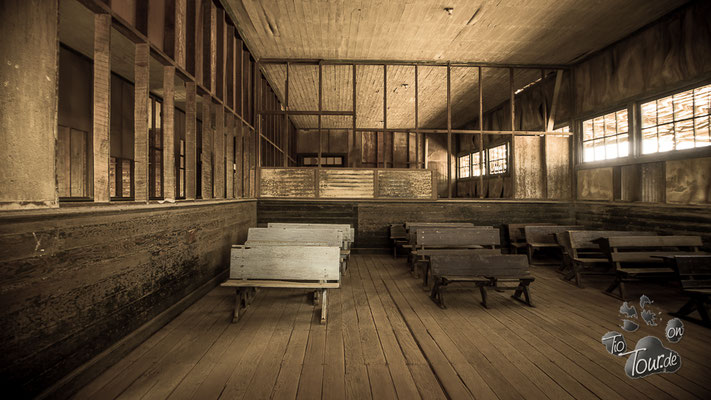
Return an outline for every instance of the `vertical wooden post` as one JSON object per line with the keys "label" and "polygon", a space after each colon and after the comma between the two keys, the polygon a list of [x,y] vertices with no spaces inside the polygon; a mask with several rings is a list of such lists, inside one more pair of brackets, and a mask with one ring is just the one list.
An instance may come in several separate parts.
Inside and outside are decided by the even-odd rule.
{"label": "vertical wooden post", "polygon": [[214,3],[210,2],[210,51],[209,58],[210,80],[210,90],[212,94],[216,94],[217,78],[217,44],[218,46],[217,37],[217,10]]}
{"label": "vertical wooden post", "polygon": [[174,41],[175,48],[174,49],[174,55],[176,63],[184,69],[186,66],[186,22],[187,0],[175,0],[175,10]]}
{"label": "vertical wooden post", "polygon": [[[383,144],[382,148],[383,154],[383,168],[387,168],[386,151],[385,152],[386,147],[387,127],[387,64],[384,64],[383,67],[383,132],[382,136],[383,140],[382,142]],[[376,168],[378,167],[376,163]]]}
{"label": "vertical wooden post", "polygon": [[259,63],[257,60],[254,64],[253,82],[254,80],[254,98],[253,107],[255,128],[254,132],[255,144],[255,173],[254,196],[259,198],[261,187],[261,174],[262,156],[261,152],[262,132],[262,118],[258,111],[261,104],[261,98],[263,94],[261,91],[262,86],[261,81]]}
{"label": "vertical wooden post", "polygon": [[289,107],[289,72],[290,66],[288,62],[286,64],[286,74],[285,91],[284,108],[285,110],[283,127],[284,133],[283,146],[283,166],[288,168],[289,164],[289,119],[288,115]]}
{"label": "vertical wooden post", "polygon": [[214,169],[214,198],[220,199],[225,197],[225,114],[225,109],[223,105],[218,104],[216,107],[215,118],[215,128],[213,141]]}
{"label": "vertical wooden post", "polygon": [[415,68],[415,123],[416,145],[416,159],[417,169],[420,169],[421,165],[420,157],[421,157],[420,143],[419,122],[419,116],[418,112],[419,104],[419,95],[418,70],[418,66],[416,63]]}
{"label": "vertical wooden post", "polygon": [[224,150],[225,152],[225,187],[226,189],[225,198],[234,198],[234,160],[235,150],[234,141],[235,119],[231,113],[226,113],[226,129]]}
{"label": "vertical wooden post", "polygon": [[196,99],[196,83],[191,81],[186,83],[186,113],[185,152],[185,172],[186,176],[185,181],[185,193],[187,201],[196,199],[196,173],[197,151],[196,130],[197,126],[196,115],[197,108]]}
{"label": "vertical wooden post", "polygon": [[[547,135],[543,135],[542,141],[543,141],[541,148],[541,156],[542,160],[541,164],[542,168],[543,184],[543,198],[546,199],[548,198],[548,177],[547,154]],[[547,132],[547,117],[548,115],[547,102],[545,90],[545,70],[541,69],[541,74],[540,89],[539,91],[541,96],[543,109],[543,119],[544,123],[543,130]]]}
{"label": "vertical wooden post", "polygon": [[[516,177],[517,177],[515,161],[515,151],[516,135],[512,132],[509,150],[509,166],[511,173],[513,192],[513,197],[517,198],[517,184]],[[509,67],[510,110],[511,130],[513,132],[515,131],[515,98],[514,75],[514,69]]]}
{"label": "vertical wooden post", "polygon": [[479,180],[480,186],[480,198],[484,198],[484,175],[486,159],[486,155],[484,150],[483,139],[483,93],[482,81],[483,81],[482,73],[483,71],[481,65],[478,69],[478,84],[479,106],[479,131],[480,129],[479,138],[479,158],[480,166],[479,164],[480,172]]}
{"label": "vertical wooden post", "polygon": [[201,156],[202,164],[202,175],[201,179],[202,185],[201,191],[203,200],[212,198],[213,189],[212,182],[212,128],[211,123],[212,101],[211,96],[207,93],[203,95],[202,104],[202,152]]}
{"label": "vertical wooden post", "polygon": [[110,198],[109,168],[110,148],[111,84],[110,52],[111,18],[110,14],[95,14],[94,19],[94,59],[93,104],[93,158],[94,180],[94,202],[108,202]]}
{"label": "vertical wooden post", "polygon": [[352,78],[353,82],[352,93],[352,111],[353,109],[352,126],[353,144],[352,151],[353,155],[349,150],[349,158],[352,158],[351,165],[352,169],[356,167],[356,157],[355,152],[358,151],[358,156],[360,157],[362,153],[357,145],[357,134],[356,132],[357,128],[357,124],[356,117],[357,109],[356,68],[355,62],[352,66]]}
{"label": "vertical wooden post", "polygon": [[176,173],[175,150],[174,116],[175,108],[174,102],[175,88],[175,66],[164,66],[163,87],[164,94],[163,103],[163,116],[162,120],[163,124],[163,175],[164,199],[168,201],[174,201],[176,196]]}
{"label": "vertical wooden post", "polygon": [[448,194],[448,198],[452,198],[452,134],[451,111],[451,67],[448,62],[447,68],[446,81],[447,93],[447,164],[447,178]]}
{"label": "vertical wooden post", "polygon": [[236,180],[235,187],[235,197],[240,198],[244,196],[244,148],[243,144],[244,136],[244,126],[241,120],[237,119],[235,120],[236,128],[236,141],[237,147],[235,157],[235,163],[237,166]]}
{"label": "vertical wooden post", "polygon": [[322,162],[322,115],[321,117],[322,107],[322,64],[323,63],[319,62],[318,67],[318,112],[319,110],[318,119],[318,136],[319,140],[317,174],[320,176],[320,170]]}
{"label": "vertical wooden post", "polygon": [[148,108],[150,107],[149,88],[150,83],[149,78],[149,61],[150,57],[149,50],[149,45],[146,43],[138,43],[135,48],[134,73],[135,77],[134,110],[134,175],[135,179],[134,192],[134,197],[135,201],[147,202],[149,198],[149,133]]}

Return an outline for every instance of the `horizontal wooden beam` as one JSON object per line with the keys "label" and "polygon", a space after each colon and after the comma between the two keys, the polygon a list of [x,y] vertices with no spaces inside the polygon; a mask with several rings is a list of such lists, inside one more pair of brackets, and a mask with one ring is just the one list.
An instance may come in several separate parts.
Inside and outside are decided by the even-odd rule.
{"label": "horizontal wooden beam", "polygon": [[347,116],[352,116],[355,114],[351,111],[294,111],[272,110],[262,110],[257,112],[262,115],[282,115],[286,114],[291,115],[318,115]]}
{"label": "horizontal wooden beam", "polygon": [[338,59],[312,59],[290,58],[261,58],[259,61],[261,65],[270,64],[284,64],[288,63],[292,64],[329,65],[390,65],[419,66],[440,66],[445,67],[449,65],[453,67],[477,67],[500,68],[544,69],[570,69],[571,65],[551,64],[521,64],[499,63],[468,61],[453,61],[449,62],[445,61],[411,60],[358,60],[346,59],[342,60]]}
{"label": "horizontal wooden beam", "polygon": [[[472,130],[452,129],[451,132],[455,134],[473,134],[496,135],[538,136],[543,135],[549,135],[572,136],[572,133],[568,132],[540,131],[521,131],[499,130]],[[415,132],[416,128],[389,128],[385,129],[381,128],[357,128],[356,132]],[[422,133],[445,134],[449,132],[447,129],[435,129],[417,128],[417,132]],[[300,128],[300,130],[313,130],[317,128]],[[335,129],[344,130],[348,128],[332,128]]]}

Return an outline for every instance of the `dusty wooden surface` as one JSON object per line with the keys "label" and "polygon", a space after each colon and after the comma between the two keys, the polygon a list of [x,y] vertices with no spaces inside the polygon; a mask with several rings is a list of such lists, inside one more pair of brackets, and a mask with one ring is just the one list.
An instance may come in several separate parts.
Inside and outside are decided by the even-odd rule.
{"label": "dusty wooden surface", "polygon": [[320,171],[319,188],[319,196],[326,198],[374,198],[373,176],[374,170],[347,170],[325,169]]}
{"label": "dusty wooden surface", "polygon": [[[606,331],[618,329],[620,302],[600,292],[606,281],[593,281],[583,290],[561,281],[552,269],[534,268],[531,289],[536,308],[527,307],[509,298],[510,292],[489,292],[488,310],[483,308],[471,285],[450,285],[448,309],[442,310],[431,301],[418,280],[412,278],[404,259],[394,260],[388,255],[370,256],[354,255],[349,275],[343,279],[341,289],[329,290],[329,317],[326,325],[319,325],[319,307],[311,304],[308,290],[262,289],[238,324],[231,323],[234,288],[216,288],[98,378],[82,389],[74,398],[198,398],[202,399],[269,398],[321,398],[482,399],[709,398],[710,392],[708,356],[711,352],[711,330],[687,323],[682,341],[671,346],[682,358],[683,367],[675,374],[662,374],[642,379],[628,379],[624,373],[625,358],[608,355],[599,339]],[[637,296],[644,290],[660,311],[675,311],[685,300],[675,288],[653,285],[647,287],[629,286]],[[646,335],[664,336],[661,327],[641,327],[638,332],[624,334],[629,347]]]}
{"label": "dusty wooden surface", "polygon": [[613,200],[613,167],[580,170],[577,171],[577,200]]}
{"label": "dusty wooden surface", "polygon": [[430,199],[433,195],[433,184],[431,171],[425,170],[379,170],[377,182],[377,196],[381,198],[407,198]]}
{"label": "dusty wooden surface", "polygon": [[711,158],[701,158],[699,159],[694,159],[667,161],[665,166],[666,170],[666,201],[670,203],[695,204],[711,204],[711,172]]}
{"label": "dusty wooden surface", "polygon": [[261,169],[261,180],[260,195],[263,197],[316,197],[315,169]]}
{"label": "dusty wooden surface", "polygon": [[27,395],[34,394],[98,354],[227,268],[230,245],[245,240],[248,227],[255,225],[255,202],[237,202],[217,205],[171,206],[128,210],[115,208],[78,212],[72,209],[38,217],[30,215],[3,215],[0,224],[0,305],[0,366],[0,374],[15,382],[13,386]]}

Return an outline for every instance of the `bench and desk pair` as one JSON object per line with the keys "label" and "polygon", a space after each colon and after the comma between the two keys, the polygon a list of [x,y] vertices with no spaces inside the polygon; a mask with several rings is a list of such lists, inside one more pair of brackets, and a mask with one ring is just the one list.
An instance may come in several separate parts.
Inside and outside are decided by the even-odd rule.
{"label": "bench and desk pair", "polygon": [[250,228],[247,242],[243,245],[234,245],[231,250],[230,277],[222,286],[235,288],[236,294],[233,322],[237,321],[250,303],[256,288],[281,288],[314,289],[314,304],[321,303],[321,323],[325,323],[327,315],[327,289],[340,287],[341,274],[346,271],[346,262],[354,236],[350,225],[322,224],[270,224],[269,228]]}

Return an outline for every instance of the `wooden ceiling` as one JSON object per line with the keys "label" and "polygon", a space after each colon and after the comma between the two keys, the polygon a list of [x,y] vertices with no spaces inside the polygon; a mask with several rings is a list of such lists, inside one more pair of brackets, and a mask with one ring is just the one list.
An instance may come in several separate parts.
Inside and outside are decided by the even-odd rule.
{"label": "wooden ceiling", "polygon": [[[476,1],[448,0],[444,2],[417,0],[335,0],[331,1],[255,0],[223,0],[226,10],[236,19],[239,30],[256,58],[295,58],[347,60],[469,61],[510,64],[569,64],[626,36],[683,4],[687,0],[537,0],[488,0]],[[421,127],[446,128],[446,67],[419,67],[419,121]],[[362,128],[383,126],[383,66],[357,66],[357,125]],[[388,127],[414,127],[414,66],[389,66],[388,71]],[[478,76],[475,68],[452,68],[453,127],[459,127],[472,120],[478,109]],[[324,109],[349,111],[352,107],[352,71],[350,66],[324,66]],[[317,110],[318,67],[293,65],[290,69],[290,110]],[[508,70],[487,68],[484,72],[484,108],[489,109],[508,99],[509,87]],[[266,65],[265,73],[281,99],[284,94],[285,67],[281,65]],[[539,70],[516,70],[515,89],[519,89],[541,76]],[[294,117],[293,122],[300,128],[313,127],[314,117]],[[445,10],[445,6],[453,8],[451,16]]]}

